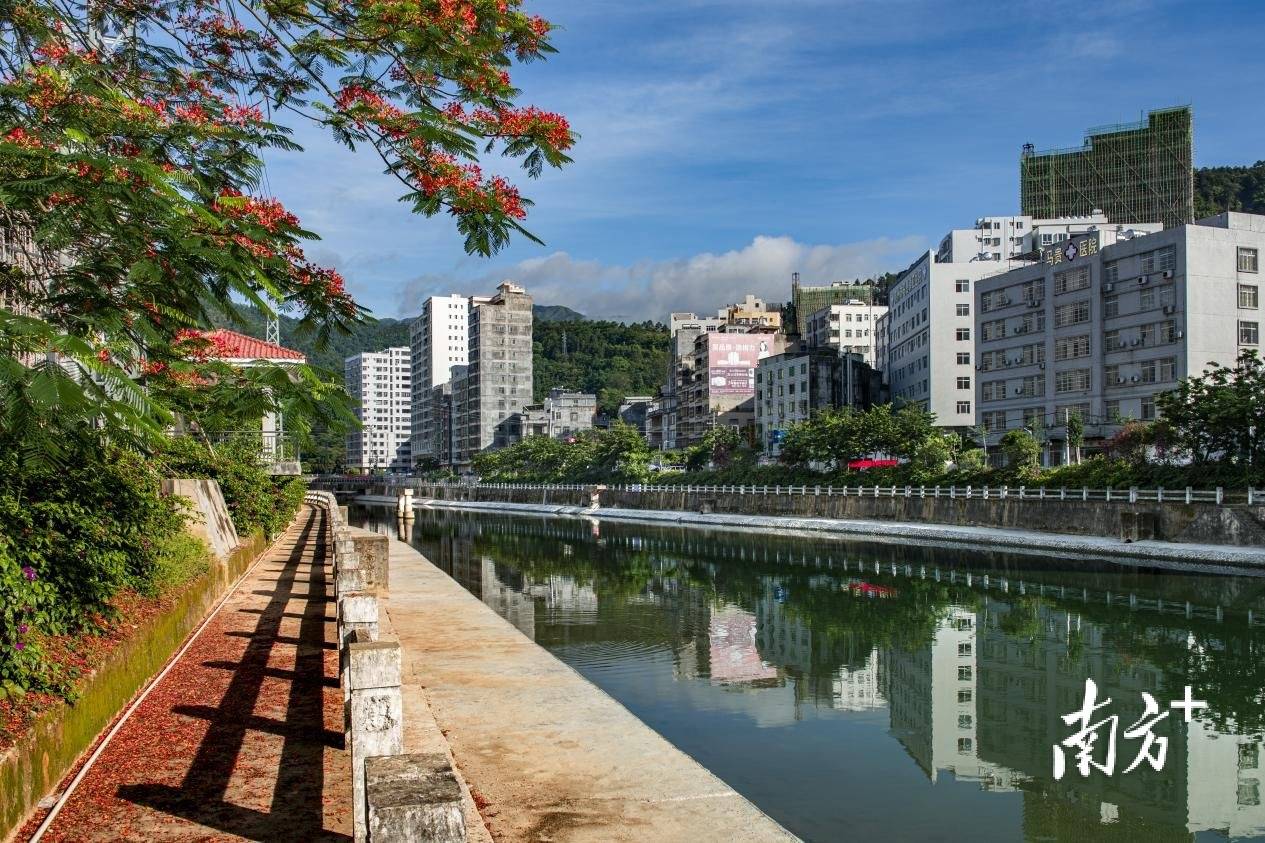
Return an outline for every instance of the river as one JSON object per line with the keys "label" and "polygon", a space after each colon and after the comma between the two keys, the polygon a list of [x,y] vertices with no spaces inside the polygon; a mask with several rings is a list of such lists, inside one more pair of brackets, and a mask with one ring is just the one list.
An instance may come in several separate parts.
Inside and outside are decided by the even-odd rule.
{"label": "river", "polygon": [[[468,590],[792,831],[807,840],[1184,840],[1265,839],[1261,786],[1265,765],[1265,577],[1187,572],[1031,554],[844,540],[836,537],[675,528],[568,518],[505,516],[422,510],[408,531],[410,542]],[[393,512],[360,509],[352,519],[379,531],[397,532]],[[1087,678],[1096,682],[1099,707],[1084,721],[1065,721],[1084,707]],[[1098,723],[1083,774],[1074,734]],[[1156,702],[1152,728],[1129,729],[1146,713],[1144,693]],[[1187,687],[1206,707],[1177,709]],[[1065,771],[1056,779],[1053,759],[1062,752]],[[1108,775],[1107,750],[1114,737],[1115,757]]]}

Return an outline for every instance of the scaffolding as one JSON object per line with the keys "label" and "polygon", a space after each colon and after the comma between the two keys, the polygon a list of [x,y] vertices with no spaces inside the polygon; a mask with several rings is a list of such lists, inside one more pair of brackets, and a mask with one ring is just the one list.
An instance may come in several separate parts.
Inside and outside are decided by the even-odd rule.
{"label": "scaffolding", "polygon": [[836,282],[828,286],[802,286],[799,281],[799,272],[793,273],[791,302],[783,310],[782,322],[784,331],[790,334],[792,324],[795,332],[801,337],[808,335],[808,318],[814,313],[829,306],[854,302],[873,304],[874,287],[871,283],[855,284]]}
{"label": "scaffolding", "polygon": [[1167,228],[1191,222],[1194,216],[1193,151],[1193,119],[1190,105],[1149,111],[1139,122],[1096,127],[1086,131],[1084,143],[1080,148],[1035,151],[1031,143],[1024,146],[1020,160],[1021,214],[1043,219],[1088,215],[1100,209],[1111,221],[1124,224],[1160,222]]}

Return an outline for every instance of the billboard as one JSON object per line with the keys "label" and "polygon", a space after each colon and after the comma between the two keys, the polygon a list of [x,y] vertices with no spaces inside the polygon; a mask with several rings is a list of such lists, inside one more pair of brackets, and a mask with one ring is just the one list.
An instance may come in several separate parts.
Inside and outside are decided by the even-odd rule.
{"label": "billboard", "polygon": [[707,338],[708,344],[709,390],[711,395],[753,395],[755,390],[755,368],[759,360],[776,352],[772,348],[773,336],[768,334],[710,334]]}
{"label": "billboard", "polygon": [[728,684],[777,679],[779,674],[776,666],[767,664],[761,657],[755,642],[757,627],[756,619],[753,614],[733,605],[727,605],[712,612],[708,628],[710,676],[711,684]]}

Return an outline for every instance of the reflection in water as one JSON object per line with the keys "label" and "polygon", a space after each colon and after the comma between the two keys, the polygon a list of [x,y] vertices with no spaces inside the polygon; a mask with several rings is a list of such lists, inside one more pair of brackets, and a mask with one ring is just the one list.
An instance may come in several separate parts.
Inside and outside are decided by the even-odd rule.
{"label": "reflection in water", "polygon": [[[1265,578],[1181,573],[1017,554],[847,543],[842,540],[549,519],[422,512],[412,530],[412,543],[481,600],[583,674],[794,832],[810,840],[864,837],[892,839],[1181,840],[1265,837],[1261,760]],[[1051,778],[1052,746],[1072,732],[1060,717],[1080,708],[1085,678],[1094,678],[1121,722],[1115,775],[1081,778],[1072,764],[1061,782]],[[1124,739],[1123,731],[1141,715],[1143,690],[1167,706],[1188,684],[1211,705],[1188,725],[1176,711],[1154,730],[1168,741],[1166,764],[1158,773],[1145,764],[1125,775],[1141,743]],[[376,529],[395,532],[396,524],[383,517]]]}

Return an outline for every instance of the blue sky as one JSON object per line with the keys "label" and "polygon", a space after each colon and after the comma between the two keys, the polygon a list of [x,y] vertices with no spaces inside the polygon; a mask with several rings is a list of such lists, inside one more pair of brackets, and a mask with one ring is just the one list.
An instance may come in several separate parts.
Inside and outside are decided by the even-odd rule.
{"label": "blue sky", "polygon": [[374,155],[348,153],[306,127],[297,133],[307,152],[274,156],[269,163],[269,186],[321,239],[309,252],[343,271],[356,298],[379,316],[414,316],[426,294],[488,293],[500,278],[518,278],[542,304],[567,304],[594,318],[663,319],[670,310],[711,310],[750,291],[778,301],[786,297],[792,270],[817,283],[900,269],[952,227],[968,227],[978,215],[1018,212],[1018,150],[1029,140],[1039,148],[1078,146],[1086,127],[1138,119],[1146,109],[1190,102],[1195,109],[1196,165],[1245,164],[1265,158],[1265,110],[1260,108],[1265,69],[1265,2],[1017,2],[925,2],[909,0],[528,0],[527,7],[563,27],[553,38],[560,54],[513,73],[526,101],[566,114],[581,137],[571,166],[523,183],[524,193],[536,202],[527,224],[547,245],[521,241],[491,259],[466,256],[450,220],[411,216]]}

